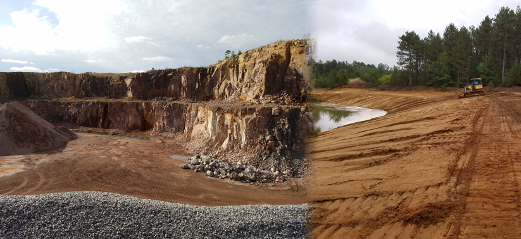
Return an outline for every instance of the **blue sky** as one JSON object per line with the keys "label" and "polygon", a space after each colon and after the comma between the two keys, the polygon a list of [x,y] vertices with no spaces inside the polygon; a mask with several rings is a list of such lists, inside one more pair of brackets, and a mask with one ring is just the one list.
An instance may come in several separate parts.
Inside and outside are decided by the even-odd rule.
{"label": "blue sky", "polygon": [[224,1],[202,0],[82,0],[72,1],[56,0],[12,1],[0,0],[0,46],[0,72],[27,71],[41,72],[64,71],[79,73],[86,72],[119,72],[146,71],[152,68],[176,68],[186,66],[204,66],[212,64],[223,58],[226,50],[245,51],[280,40],[297,39],[312,31],[310,7],[317,1],[295,0],[230,0]]}
{"label": "blue sky", "polygon": [[430,0],[320,0],[313,5],[312,18],[314,36],[318,39],[316,47],[317,59],[328,60],[334,59],[351,62],[355,60],[371,64],[383,63],[391,66],[396,65],[396,53],[399,37],[407,31],[414,31],[423,39],[430,30],[443,34],[445,27],[452,22],[458,27],[471,25],[478,26],[487,14],[493,18],[502,6],[515,10],[521,4],[520,0],[438,0],[434,1]]}

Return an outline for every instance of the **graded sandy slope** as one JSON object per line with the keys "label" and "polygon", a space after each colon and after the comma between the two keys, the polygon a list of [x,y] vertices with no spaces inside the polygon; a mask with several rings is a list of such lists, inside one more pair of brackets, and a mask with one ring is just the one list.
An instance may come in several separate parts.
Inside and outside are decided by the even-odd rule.
{"label": "graded sandy slope", "polygon": [[316,93],[317,97],[332,103],[382,109],[389,112],[386,116],[345,126],[321,134],[310,140],[308,156],[313,163],[313,174],[308,180],[311,199],[314,203],[313,236],[317,238],[452,238],[519,237],[521,221],[519,216],[521,172],[521,143],[519,134],[521,130],[521,98],[518,93],[493,93],[485,96],[457,100],[457,93],[423,92],[397,92],[354,89],[341,89]]}

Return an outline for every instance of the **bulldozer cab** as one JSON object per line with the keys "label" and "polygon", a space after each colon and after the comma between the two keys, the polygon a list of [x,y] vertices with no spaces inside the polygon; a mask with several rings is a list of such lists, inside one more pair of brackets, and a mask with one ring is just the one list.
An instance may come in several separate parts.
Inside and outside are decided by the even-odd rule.
{"label": "bulldozer cab", "polygon": [[484,95],[483,88],[482,79],[480,78],[473,78],[469,80],[468,80],[467,84],[464,89],[464,92],[457,97],[461,98],[465,98],[470,96],[479,95]]}
{"label": "bulldozer cab", "polygon": [[467,87],[470,86],[480,86],[478,87],[473,87],[476,88],[481,88],[483,87],[482,83],[482,79],[480,78],[473,78],[468,81]]}

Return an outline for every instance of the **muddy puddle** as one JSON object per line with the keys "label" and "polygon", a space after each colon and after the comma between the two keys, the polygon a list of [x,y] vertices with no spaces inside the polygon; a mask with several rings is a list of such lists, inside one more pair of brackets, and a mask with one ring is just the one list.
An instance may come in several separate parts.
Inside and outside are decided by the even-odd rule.
{"label": "muddy puddle", "polygon": [[322,132],[328,131],[338,127],[383,116],[387,114],[387,111],[367,108],[352,106],[346,106],[329,103],[317,103],[313,105],[312,112],[312,116],[314,120],[314,128]]}

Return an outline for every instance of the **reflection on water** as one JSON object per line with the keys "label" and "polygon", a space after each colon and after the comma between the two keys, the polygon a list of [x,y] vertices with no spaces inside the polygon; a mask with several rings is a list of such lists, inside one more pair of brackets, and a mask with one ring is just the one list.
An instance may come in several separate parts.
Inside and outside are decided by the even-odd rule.
{"label": "reflection on water", "polygon": [[330,103],[319,103],[313,105],[312,112],[312,117],[314,120],[314,129],[323,132],[342,126],[349,124],[367,120],[378,117],[383,116],[388,112],[385,111],[359,107],[349,106],[343,106]]}
{"label": "reflection on water", "polygon": [[320,119],[326,117],[330,119],[327,121],[332,121],[336,123],[340,122],[342,119],[350,115],[352,113],[349,111],[335,108],[328,106],[316,105],[318,106],[314,106],[312,110],[313,118],[316,122],[322,120]]}

